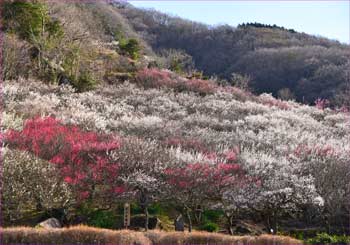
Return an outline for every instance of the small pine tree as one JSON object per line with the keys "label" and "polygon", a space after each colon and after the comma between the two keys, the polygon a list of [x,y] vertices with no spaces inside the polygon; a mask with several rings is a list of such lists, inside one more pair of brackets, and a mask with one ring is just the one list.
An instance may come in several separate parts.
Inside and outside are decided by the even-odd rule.
{"label": "small pine tree", "polygon": [[120,44],[119,45],[121,50],[124,52],[133,59],[135,60],[139,58],[141,48],[138,40],[133,38],[129,39],[124,39],[120,40]]}

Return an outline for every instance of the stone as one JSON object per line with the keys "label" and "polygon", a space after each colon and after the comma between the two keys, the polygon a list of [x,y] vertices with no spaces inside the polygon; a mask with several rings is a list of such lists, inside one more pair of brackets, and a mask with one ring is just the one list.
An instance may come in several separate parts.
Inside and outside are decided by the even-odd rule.
{"label": "stone", "polygon": [[181,214],[175,219],[174,223],[175,229],[175,231],[179,231],[183,232],[185,229],[184,224],[184,220]]}
{"label": "stone", "polygon": [[38,224],[37,226],[41,228],[62,228],[62,226],[58,219],[54,218],[50,218]]}

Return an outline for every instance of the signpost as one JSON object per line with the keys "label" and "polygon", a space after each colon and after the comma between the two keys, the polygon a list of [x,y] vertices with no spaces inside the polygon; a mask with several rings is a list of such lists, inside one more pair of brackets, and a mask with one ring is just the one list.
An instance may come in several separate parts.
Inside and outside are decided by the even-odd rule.
{"label": "signpost", "polygon": [[129,203],[125,203],[124,206],[124,227],[127,229],[130,225],[130,205]]}

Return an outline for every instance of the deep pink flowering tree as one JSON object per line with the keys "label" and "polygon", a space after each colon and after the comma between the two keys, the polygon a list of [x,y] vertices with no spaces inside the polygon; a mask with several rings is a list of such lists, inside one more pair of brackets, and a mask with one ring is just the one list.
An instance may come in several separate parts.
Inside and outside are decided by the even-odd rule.
{"label": "deep pink flowering tree", "polygon": [[110,160],[108,152],[119,148],[120,144],[118,139],[109,135],[104,135],[93,132],[86,132],[75,126],[68,125],[64,125],[57,119],[50,117],[42,118],[38,117],[26,121],[22,131],[8,130],[4,136],[4,140],[11,148],[15,148],[32,153],[40,158],[44,159],[55,165],[62,175],[66,183],[70,184],[76,192],[79,199],[94,198],[109,198],[123,193],[123,187],[119,185],[118,181],[119,163]]}
{"label": "deep pink flowering tree", "polygon": [[163,87],[174,88],[176,87],[176,80],[171,77],[172,72],[165,70],[161,70],[154,68],[149,69],[145,68],[145,69],[139,71],[136,75],[136,81],[141,85],[147,88],[159,88]]}
{"label": "deep pink flowering tree", "polygon": [[191,91],[202,95],[211,94],[215,93],[218,89],[218,85],[213,81],[209,80],[195,79],[197,78],[191,79],[187,79],[180,77],[174,73],[168,70],[161,70],[154,68],[149,69],[145,68],[145,69],[139,71],[136,75],[136,82],[146,88],[167,88],[174,89],[179,92],[184,91]]}

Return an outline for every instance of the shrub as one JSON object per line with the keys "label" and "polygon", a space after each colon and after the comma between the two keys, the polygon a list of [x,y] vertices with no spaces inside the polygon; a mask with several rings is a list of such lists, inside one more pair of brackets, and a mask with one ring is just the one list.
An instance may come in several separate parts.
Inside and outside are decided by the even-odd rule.
{"label": "shrub", "polygon": [[149,213],[152,215],[156,215],[164,213],[164,209],[163,208],[159,203],[156,203],[152,205],[149,208]]}
{"label": "shrub", "polygon": [[[166,233],[162,233],[159,240],[157,244],[257,244],[262,245],[260,244],[268,245],[272,244],[277,245],[281,244],[285,245],[292,244],[302,244],[302,242],[298,240],[289,237],[283,236],[262,235],[260,236],[231,236],[214,233],[200,232],[185,233],[179,232],[168,232]],[[153,236],[149,236],[150,238]]]}
{"label": "shrub", "polygon": [[119,231],[114,231],[110,230],[93,228],[84,226],[78,226],[76,227],[57,229],[38,229],[22,227],[1,229],[0,231],[1,235],[1,244],[73,244],[142,244],[146,245],[151,244],[151,241],[139,232],[133,232],[125,230]]}
{"label": "shrub", "polygon": [[345,245],[350,243],[350,237],[344,236],[331,235],[326,233],[318,233],[316,237],[308,239],[306,242],[309,244],[345,244]]}
{"label": "shrub", "polygon": [[89,218],[88,226],[89,225],[94,227],[103,228],[115,228],[116,221],[117,219],[115,215],[114,215],[112,211],[108,211],[99,210],[95,211],[94,211]]}
{"label": "shrub", "polygon": [[218,222],[221,217],[223,217],[224,214],[223,211],[219,210],[205,210],[203,213],[203,219],[206,220],[214,222]]}
{"label": "shrub", "polygon": [[119,45],[120,49],[133,59],[135,59],[139,58],[141,48],[138,40],[133,38],[129,39],[121,39]]}
{"label": "shrub", "polygon": [[184,232],[167,232],[151,231],[143,233],[139,232],[125,230],[117,231],[93,228],[82,226],[58,229],[36,229],[23,227],[13,228],[1,228],[1,244],[141,244],[145,245],[152,244],[256,244],[273,245],[303,244],[298,240],[289,237],[265,235],[255,237],[253,236],[232,236],[202,232],[182,233]]}
{"label": "shrub", "polygon": [[186,81],[185,86],[189,91],[196,92],[202,95],[204,95],[211,94],[216,92],[217,86],[214,82],[210,80],[195,79],[191,79]]}
{"label": "shrub", "polygon": [[95,88],[98,82],[95,80],[91,73],[87,72],[83,72],[77,79],[73,79],[73,87],[77,89],[78,92],[83,92],[88,91]]}
{"label": "shrub", "polygon": [[113,229],[117,228],[119,224],[119,217],[115,214],[118,213],[123,213],[122,209],[115,212],[111,210],[104,210],[96,209],[94,206],[94,201],[84,201],[86,202],[80,204],[78,208],[76,210],[76,216],[77,220],[78,220],[84,224],[94,227],[100,228]]}
{"label": "shrub", "polygon": [[212,232],[217,232],[219,230],[219,226],[217,224],[210,222],[209,222],[205,224],[200,227],[200,229],[205,231]]}

